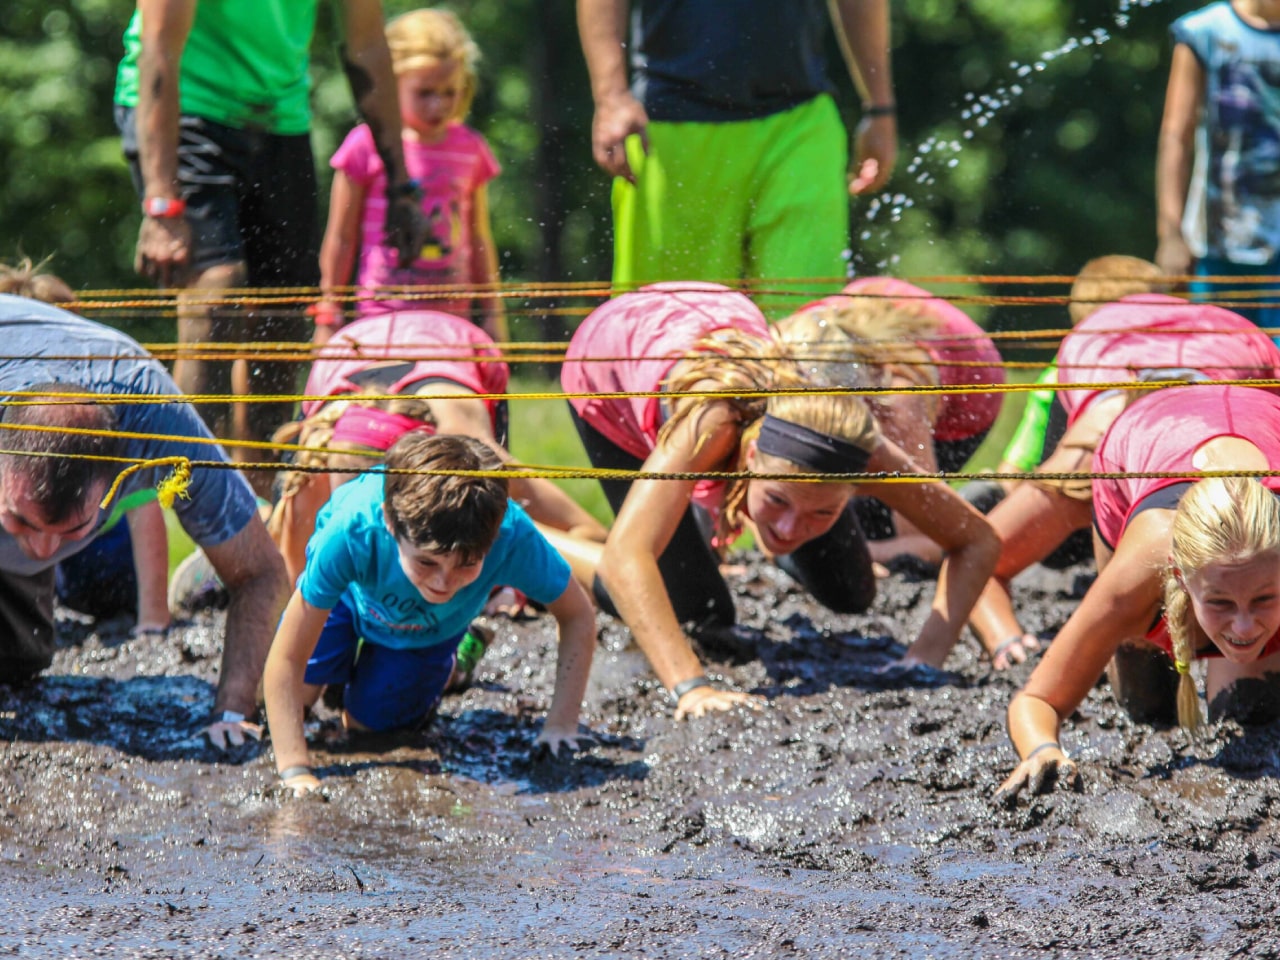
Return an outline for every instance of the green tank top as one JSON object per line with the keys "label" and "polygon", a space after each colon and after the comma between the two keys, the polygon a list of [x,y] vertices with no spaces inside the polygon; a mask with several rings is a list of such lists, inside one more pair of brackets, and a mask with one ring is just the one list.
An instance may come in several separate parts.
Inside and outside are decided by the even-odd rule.
{"label": "green tank top", "polygon": [[[195,18],[180,64],[180,112],[240,129],[259,129],[283,135],[305,134],[310,128],[310,101],[309,52],[314,32],[318,0],[201,0],[195,6]],[[141,46],[141,14],[136,10],[124,35],[125,56],[118,69],[115,103],[136,108],[138,89],[138,57]]]}

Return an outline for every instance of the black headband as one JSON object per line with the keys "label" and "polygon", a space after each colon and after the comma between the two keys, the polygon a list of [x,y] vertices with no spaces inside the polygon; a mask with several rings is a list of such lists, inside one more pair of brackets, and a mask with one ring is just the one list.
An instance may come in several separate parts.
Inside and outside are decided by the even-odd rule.
{"label": "black headband", "polygon": [[766,414],[763,419],[756,446],[759,452],[781,458],[814,472],[840,474],[862,473],[870,459],[870,453],[858,446],[842,439]]}

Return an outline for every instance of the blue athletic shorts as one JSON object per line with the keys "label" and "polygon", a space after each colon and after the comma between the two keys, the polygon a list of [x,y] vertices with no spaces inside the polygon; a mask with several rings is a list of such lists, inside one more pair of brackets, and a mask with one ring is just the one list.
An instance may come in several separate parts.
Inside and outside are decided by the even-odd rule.
{"label": "blue athletic shorts", "polygon": [[438,704],[453,669],[457,649],[463,635],[425,648],[397,649],[361,641],[351,608],[340,602],[330,614],[306,670],[305,683],[312,685],[344,684],[344,707],[356,721],[373,731],[386,731],[413,726],[425,720]]}

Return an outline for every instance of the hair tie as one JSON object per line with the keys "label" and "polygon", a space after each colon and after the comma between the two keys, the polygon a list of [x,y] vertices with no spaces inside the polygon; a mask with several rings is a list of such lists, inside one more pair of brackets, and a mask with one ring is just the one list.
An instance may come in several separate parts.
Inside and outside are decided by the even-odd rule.
{"label": "hair tie", "polygon": [[759,452],[784,459],[814,472],[837,474],[855,474],[863,472],[870,458],[870,452],[848,441],[766,414],[763,418],[756,444]]}
{"label": "hair tie", "polygon": [[1190,663],[1186,661],[1175,659],[1175,669],[1179,675],[1188,675],[1190,672]]}

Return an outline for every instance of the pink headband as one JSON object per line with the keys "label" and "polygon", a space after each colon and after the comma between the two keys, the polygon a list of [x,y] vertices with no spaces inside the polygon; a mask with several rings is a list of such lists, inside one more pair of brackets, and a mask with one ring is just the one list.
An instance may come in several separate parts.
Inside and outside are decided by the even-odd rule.
{"label": "pink headband", "polygon": [[331,442],[353,445],[386,452],[402,435],[415,430],[425,430],[433,432],[431,426],[420,420],[405,415],[390,413],[375,407],[357,406],[353,405],[347,407],[335,424]]}

